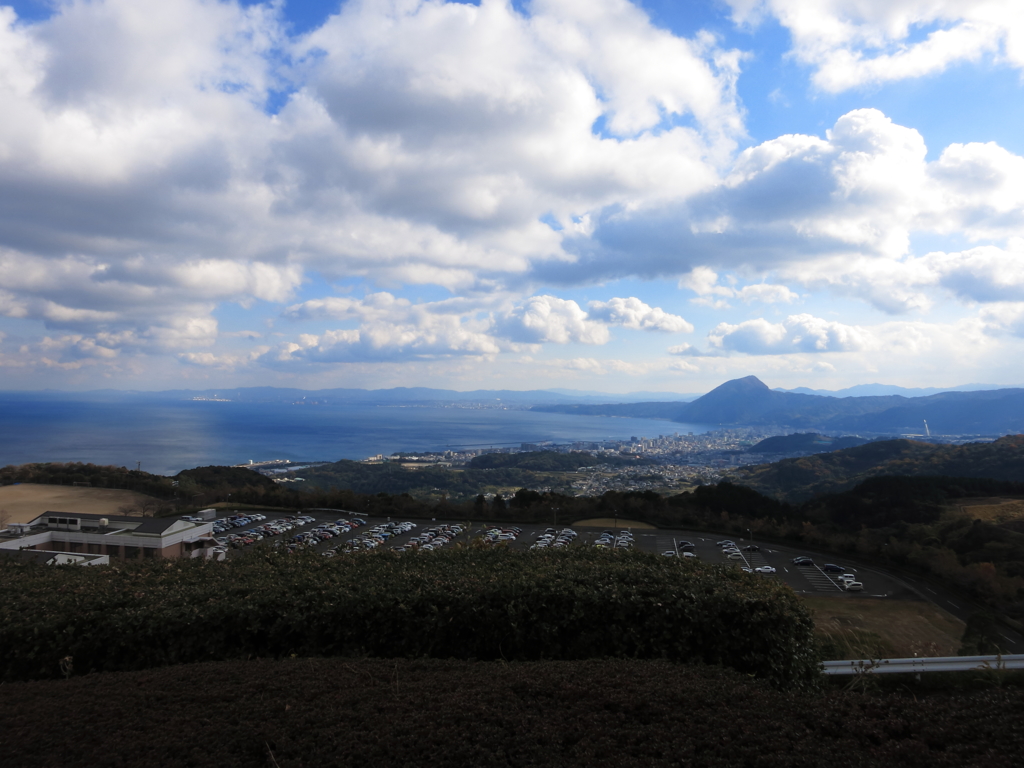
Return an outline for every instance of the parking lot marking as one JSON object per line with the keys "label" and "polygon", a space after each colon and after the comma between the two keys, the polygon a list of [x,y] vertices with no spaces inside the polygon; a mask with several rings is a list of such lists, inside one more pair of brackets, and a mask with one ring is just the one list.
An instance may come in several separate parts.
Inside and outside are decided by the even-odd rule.
{"label": "parking lot marking", "polygon": [[951,601],[949,601],[947,600],[948,603],[954,607],[959,609],[961,607]]}

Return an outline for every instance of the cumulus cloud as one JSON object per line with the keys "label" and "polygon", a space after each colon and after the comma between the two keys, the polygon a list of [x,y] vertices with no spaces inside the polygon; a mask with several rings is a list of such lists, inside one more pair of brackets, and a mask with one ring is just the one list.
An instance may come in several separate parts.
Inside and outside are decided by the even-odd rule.
{"label": "cumulus cloud", "polygon": [[928,254],[920,260],[921,265],[935,275],[938,284],[965,300],[981,302],[1010,302],[1024,300],[1024,241],[1018,238],[1013,241],[1009,249],[992,246],[982,246],[961,252],[947,253],[938,252]]}
{"label": "cumulus cloud", "polygon": [[919,77],[940,72],[957,62],[976,61],[987,55],[995,56],[1015,67],[1024,68],[1024,16],[1016,0],[968,0],[960,2],[941,0],[726,0],[732,6],[734,18],[741,23],[756,24],[765,16],[773,16],[791,33],[795,57],[816,68],[812,80],[818,88],[833,93],[868,84]]}
{"label": "cumulus cloud", "polygon": [[844,352],[861,350],[867,345],[866,333],[859,328],[832,321],[827,321],[808,314],[788,316],[782,323],[772,323],[762,318],[742,322],[738,324],[720,323],[708,334],[709,342],[714,348],[751,354],[785,354],[797,352]]}
{"label": "cumulus cloud", "polygon": [[[691,302],[719,309],[729,308],[726,298],[738,298],[746,303],[757,302],[770,304],[775,303],[791,303],[800,297],[784,285],[761,283],[753,284],[737,288],[733,285],[719,285],[719,275],[708,266],[698,266],[679,279],[679,287],[688,289],[699,295]],[[735,277],[731,280],[735,284]]]}
{"label": "cumulus cloud", "polygon": [[[720,163],[744,129],[735,91],[740,57],[703,33],[687,39],[655,27],[641,9],[624,0],[597,0],[584,7],[568,0],[539,0],[521,12],[505,2],[469,4],[375,0],[346,2],[323,26],[300,38],[289,38],[277,5],[169,0],[152,9],[127,0],[61,3],[48,20],[24,25],[10,8],[0,7],[0,198],[0,281],[4,314],[86,333],[157,329],[211,312],[219,302],[288,301],[309,273],[486,293],[527,277],[538,261],[573,262],[561,243],[566,234],[586,232],[589,213],[607,205],[684,197],[714,184]],[[275,88],[292,92],[277,116],[264,109]]]}
{"label": "cumulus cloud", "polygon": [[513,341],[527,344],[550,343],[564,344],[574,342],[588,344],[605,344],[609,339],[609,333],[606,325],[592,320],[575,301],[562,299],[554,296],[543,295],[530,298],[511,310],[497,321],[496,329],[499,334]]}
{"label": "cumulus cloud", "polygon": [[607,302],[593,301],[588,306],[590,317],[612,325],[618,325],[629,329],[657,331],[673,333],[693,331],[693,326],[680,316],[671,314],[658,307],[652,307],[634,297],[627,298],[614,298]]}
{"label": "cumulus cloud", "polygon": [[[935,161],[927,162],[925,142],[917,131],[897,125],[876,109],[860,109],[842,116],[823,139],[811,136],[783,136],[742,151],[720,186],[680,202],[630,210],[610,209],[595,219],[593,236],[570,240],[580,262],[573,269],[606,278],[636,275],[653,279],[676,274],[680,287],[697,293],[694,303],[725,309],[732,300],[793,302],[799,297],[793,289],[768,282],[740,287],[732,274],[723,282],[718,275],[735,270],[773,276],[811,288],[831,288],[894,313],[926,309],[933,304],[932,291],[940,282],[932,266],[910,253],[911,234],[916,232],[961,233],[973,239],[1012,239],[1024,225],[1024,159],[992,144],[951,145]],[[567,275],[566,268],[538,266],[536,271],[553,278]]]}

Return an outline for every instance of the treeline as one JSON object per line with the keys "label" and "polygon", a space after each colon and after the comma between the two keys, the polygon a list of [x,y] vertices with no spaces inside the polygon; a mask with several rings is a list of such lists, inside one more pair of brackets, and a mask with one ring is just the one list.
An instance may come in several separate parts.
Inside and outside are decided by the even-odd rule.
{"label": "treeline", "polygon": [[58,677],[72,665],[75,673],[118,671],[199,661],[262,657],[319,656],[441,658],[514,661],[603,658],[656,659],[727,666],[784,687],[813,685],[819,675],[812,620],[800,600],[785,585],[723,566],[665,558],[638,552],[616,553],[587,548],[537,553],[485,547],[467,547],[413,556],[384,551],[357,557],[324,558],[313,552],[287,556],[262,547],[247,556],[220,563],[191,560],[134,562],[107,568],[53,568],[0,559],[0,648],[0,680]]}
{"label": "treeline", "polygon": [[[470,498],[482,492],[491,493],[505,488],[544,485],[552,485],[554,481],[535,470],[513,466],[497,466],[493,468],[475,468],[456,470],[429,465],[415,469],[407,469],[396,463],[371,464],[355,461],[345,460],[314,467],[295,473],[303,478],[302,490],[313,488],[324,491],[335,489],[347,489],[358,493],[373,494],[382,492],[394,494],[408,493],[435,500],[444,497],[459,499]],[[570,487],[562,480],[562,488],[567,491]],[[567,471],[560,469],[544,471]]]}
{"label": "treeline", "polygon": [[33,463],[14,466],[10,465],[0,468],[0,486],[16,483],[29,483],[63,485],[80,485],[101,488],[130,490],[160,498],[173,497],[174,490],[171,478],[122,467],[84,463]]}

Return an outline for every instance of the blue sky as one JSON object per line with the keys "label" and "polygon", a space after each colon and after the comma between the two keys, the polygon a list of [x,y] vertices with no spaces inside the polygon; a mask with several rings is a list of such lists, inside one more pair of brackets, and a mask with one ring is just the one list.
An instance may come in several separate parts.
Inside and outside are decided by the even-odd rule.
{"label": "blue sky", "polygon": [[925,0],[721,0],[710,2],[541,0],[468,4],[398,0],[257,2],[100,0],[0,0],[0,378],[7,389],[169,388],[262,385],[321,387],[573,388],[608,391],[699,392],[752,373],[772,386],[832,389],[873,382],[918,386],[1020,383],[1024,328],[1024,13],[1016,3]]}

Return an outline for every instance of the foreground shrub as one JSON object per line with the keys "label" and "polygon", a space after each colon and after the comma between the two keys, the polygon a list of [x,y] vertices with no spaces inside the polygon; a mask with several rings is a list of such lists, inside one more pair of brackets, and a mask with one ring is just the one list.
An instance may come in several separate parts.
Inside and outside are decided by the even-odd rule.
{"label": "foreground shrub", "polygon": [[0,669],[5,680],[59,676],[71,663],[74,673],[135,669],[203,660],[258,657],[319,656],[430,657],[493,660],[581,659],[611,657],[659,659],[726,666],[764,678],[778,686],[807,685],[819,677],[810,616],[793,592],[785,585],[728,567],[680,561],[642,553],[616,553],[591,550],[527,553],[500,548],[455,550],[402,556],[385,552],[328,559],[315,554],[281,555],[265,549],[223,564],[194,561],[140,562],[103,568],[49,567],[7,562],[0,564],[4,588],[0,598]]}
{"label": "foreground shrub", "polygon": [[991,688],[966,695],[873,694],[845,691],[780,691],[735,672],[652,661],[613,660],[506,663],[443,660],[291,659],[220,662],[0,685],[5,764],[22,768],[92,768],[96,766],[259,768],[334,768],[338,766],[445,768],[676,768],[680,766],[786,768],[1016,768],[1024,751],[1024,730],[1020,724],[1024,690]]}

